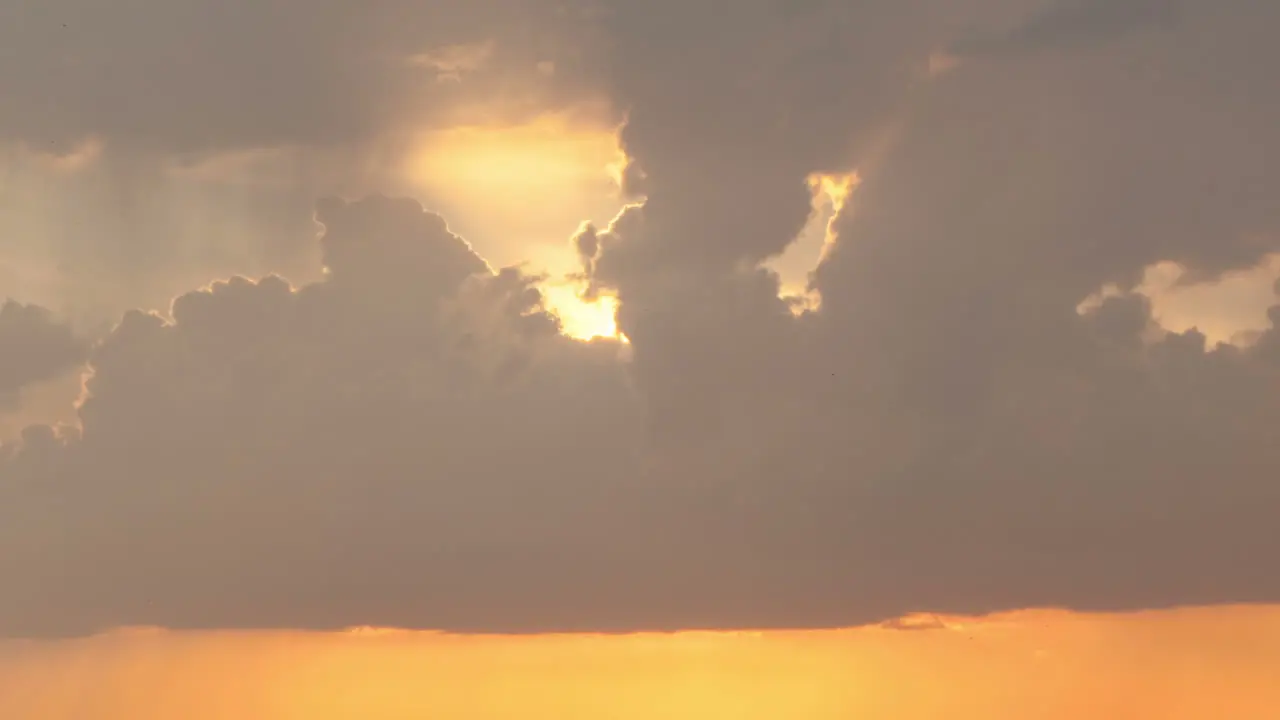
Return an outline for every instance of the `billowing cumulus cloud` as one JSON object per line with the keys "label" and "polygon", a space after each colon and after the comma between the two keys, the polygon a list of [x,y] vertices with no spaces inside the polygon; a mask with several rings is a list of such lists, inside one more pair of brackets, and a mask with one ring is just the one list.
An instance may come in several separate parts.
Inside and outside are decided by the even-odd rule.
{"label": "billowing cumulus cloud", "polygon": [[[857,625],[922,613],[974,613],[1035,606],[1124,609],[1280,600],[1280,581],[1267,562],[1280,548],[1280,298],[1267,328],[1245,345],[1211,345],[1199,331],[1167,332],[1138,288],[1146,267],[1176,261],[1190,284],[1258,265],[1280,249],[1278,115],[1266,70],[1280,59],[1265,30],[1277,12],[1262,3],[1187,4],[1168,23],[1153,2],[1046,4],[1006,0],[967,4],[922,0],[860,8],[839,2],[593,3],[583,45],[601,58],[600,86],[625,114],[626,186],[635,201],[607,227],[585,227],[574,240],[591,292],[616,295],[623,342],[566,339],[529,275],[490,267],[436,215],[407,200],[322,201],[324,279],[294,287],[281,278],[233,279],[177,298],[168,319],[134,311],[93,351],[78,428],[34,428],[7,451],[0,472],[0,634],[76,634],[116,625],[325,628],[376,625],[498,631]],[[856,170],[860,183],[830,227],[832,242],[813,272],[805,305],[785,297],[766,263],[786,251],[811,215],[810,178]],[[981,36],[1011,52],[966,52],[947,73],[930,73],[929,58]]]}

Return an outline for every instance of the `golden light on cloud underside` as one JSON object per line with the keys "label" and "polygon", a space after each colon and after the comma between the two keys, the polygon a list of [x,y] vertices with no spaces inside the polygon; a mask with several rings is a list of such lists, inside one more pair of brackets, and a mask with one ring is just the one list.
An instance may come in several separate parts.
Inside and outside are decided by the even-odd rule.
{"label": "golden light on cloud underside", "polygon": [[654,720],[848,720],[853,717],[880,720],[1025,720],[1129,720],[1133,718],[1270,720],[1280,700],[1274,672],[1280,665],[1280,607],[1224,607],[1126,615],[1083,615],[1054,611],[1023,612],[983,618],[918,617],[891,627],[805,632],[710,632],[616,636],[462,636],[364,628],[344,633],[212,634],[126,633],[81,641],[0,645],[0,717],[11,720],[228,720],[249,717],[265,720],[418,720]]}
{"label": "golden light on cloud underside", "polygon": [[617,142],[616,129],[605,122],[590,122],[552,113],[518,125],[482,125],[458,127],[423,134],[407,161],[404,175],[424,192],[428,205],[443,212],[453,225],[496,267],[521,262],[531,271],[552,276],[542,288],[548,306],[561,318],[565,334],[581,339],[616,336],[614,299],[605,297],[596,302],[585,302],[565,276],[581,271],[568,239],[584,220],[605,226],[623,204],[618,196],[618,172],[624,159]]}

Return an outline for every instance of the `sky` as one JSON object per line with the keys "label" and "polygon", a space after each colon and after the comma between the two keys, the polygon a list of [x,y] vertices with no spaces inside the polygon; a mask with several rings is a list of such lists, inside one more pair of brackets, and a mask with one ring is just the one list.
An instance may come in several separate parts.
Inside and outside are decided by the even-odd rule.
{"label": "sky", "polygon": [[0,524],[0,717],[28,720],[156,718],[885,718],[1270,718],[1280,699],[1280,592],[1280,256],[1280,95],[1272,89],[1280,6],[1255,0],[645,0],[123,0],[7,0],[0,12]]}

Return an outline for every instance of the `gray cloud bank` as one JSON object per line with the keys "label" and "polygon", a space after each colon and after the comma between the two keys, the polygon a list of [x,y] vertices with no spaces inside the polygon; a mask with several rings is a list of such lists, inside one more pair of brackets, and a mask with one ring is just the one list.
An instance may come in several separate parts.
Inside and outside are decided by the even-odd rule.
{"label": "gray cloud bank", "polygon": [[1043,7],[1004,33],[981,35],[956,44],[952,50],[965,56],[1014,54],[1039,50],[1064,49],[1107,42],[1145,28],[1170,24],[1176,21],[1181,0],[1061,0]]}
{"label": "gray cloud bank", "polygon": [[408,0],[378,0],[357,4],[333,0],[279,0],[266,4],[251,0],[130,0],[105,5],[91,0],[14,0],[0,11],[0,90],[7,99],[0,113],[0,138],[21,140],[41,149],[56,149],[90,135],[129,148],[185,152],[304,145],[328,146],[368,140],[379,131],[409,123],[421,125],[437,119],[444,102],[465,89],[437,81],[435,70],[414,60],[447,46],[503,39],[493,63],[501,67],[502,77],[477,74],[470,82],[492,91],[500,81],[538,79],[537,61],[558,61],[563,71],[573,70],[572,61],[555,56],[557,34],[571,29],[572,4],[500,0],[425,3]]}
{"label": "gray cloud bank", "polygon": [[85,361],[89,351],[88,342],[76,336],[70,328],[62,324],[46,309],[9,300],[0,305],[0,412],[15,409],[20,403],[20,394],[23,388],[44,381],[56,379]]}
{"label": "gray cloud bank", "polygon": [[[119,625],[330,628],[371,625],[487,631],[609,630],[858,625],[917,612],[974,613],[1032,606],[1115,609],[1280,600],[1272,559],[1280,549],[1280,302],[1254,345],[1209,347],[1198,332],[1160,332],[1145,297],[1129,292],[1147,265],[1176,260],[1197,280],[1252,266],[1280,248],[1280,103],[1269,89],[1275,7],[1239,1],[1188,6],[1157,31],[961,66],[930,82],[923,64],[973,23],[1033,17],[1040,3],[910,1],[857,9],[837,2],[743,3],[602,3],[593,26],[607,38],[604,85],[629,116],[621,137],[631,161],[627,179],[645,202],[576,238],[591,285],[619,296],[618,323],[632,344],[564,339],[529,278],[514,269],[493,271],[438,217],[403,199],[321,203],[326,279],[295,289],[279,278],[228,281],[175,300],[171,320],[133,312],[94,350],[79,430],[31,429],[0,464],[0,635],[76,634]],[[858,168],[863,183],[833,225],[838,238],[810,280],[822,307],[796,316],[761,263],[786,249],[809,215],[808,174]],[[1081,315],[1078,303],[1109,283],[1122,292]]]}

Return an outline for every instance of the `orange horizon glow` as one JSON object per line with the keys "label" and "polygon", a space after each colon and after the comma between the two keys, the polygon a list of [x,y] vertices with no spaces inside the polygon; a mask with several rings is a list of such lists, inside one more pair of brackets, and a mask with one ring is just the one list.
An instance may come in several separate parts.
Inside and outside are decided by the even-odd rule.
{"label": "orange horizon glow", "polygon": [[922,616],[888,626],[841,630],[598,635],[484,636],[362,628],[332,633],[176,633],[152,630],[122,631],[84,640],[0,644],[0,716],[17,720],[136,720],[260,718],[264,720],[324,720],[357,717],[373,720],[518,718],[522,720],[672,719],[921,720],[944,717],[963,720],[1129,718],[1264,720],[1280,703],[1274,672],[1280,665],[1280,606],[1245,606],[1102,615],[1030,610],[980,618]]}

